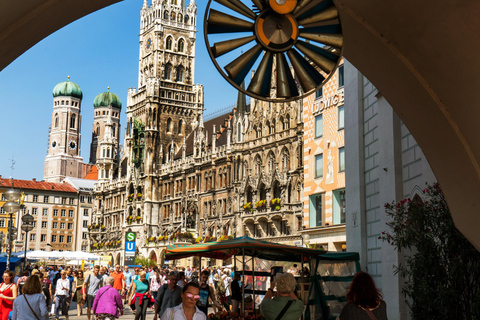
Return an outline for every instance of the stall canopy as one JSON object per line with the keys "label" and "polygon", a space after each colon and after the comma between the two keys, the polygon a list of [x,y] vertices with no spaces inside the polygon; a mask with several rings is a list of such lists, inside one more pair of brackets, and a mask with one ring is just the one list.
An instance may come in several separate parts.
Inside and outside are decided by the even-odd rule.
{"label": "stall canopy", "polygon": [[235,255],[240,255],[244,254],[249,256],[267,260],[284,261],[302,261],[302,256],[317,256],[324,251],[294,246],[285,245],[254,239],[247,237],[234,238],[235,239],[216,242],[212,242],[199,244],[179,244],[167,246],[165,260],[171,260],[185,258],[192,256],[198,256],[211,258],[225,260]]}

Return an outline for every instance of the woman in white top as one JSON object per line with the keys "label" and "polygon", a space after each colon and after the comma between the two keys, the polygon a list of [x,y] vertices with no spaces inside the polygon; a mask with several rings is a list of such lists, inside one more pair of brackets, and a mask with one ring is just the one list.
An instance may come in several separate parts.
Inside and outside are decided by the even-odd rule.
{"label": "woman in white top", "polygon": [[68,309],[66,300],[69,296],[69,292],[70,284],[69,280],[66,278],[66,274],[64,270],[60,271],[61,278],[57,280],[55,294],[55,319],[58,320],[59,318],[59,311],[61,306],[62,312],[65,316],[67,320],[69,319],[68,314]]}
{"label": "woman in white top", "polygon": [[161,316],[160,320],[206,320],[206,315],[196,307],[196,303],[200,298],[199,291],[199,285],[193,282],[189,282],[183,287],[181,296],[182,298],[182,303],[174,308],[167,308],[165,312]]}
{"label": "woman in white top", "polygon": [[14,300],[13,305],[12,320],[36,319],[47,320],[49,319],[47,307],[45,298],[42,292],[42,286],[39,278],[37,275],[33,275],[28,277],[22,289],[23,295]]}

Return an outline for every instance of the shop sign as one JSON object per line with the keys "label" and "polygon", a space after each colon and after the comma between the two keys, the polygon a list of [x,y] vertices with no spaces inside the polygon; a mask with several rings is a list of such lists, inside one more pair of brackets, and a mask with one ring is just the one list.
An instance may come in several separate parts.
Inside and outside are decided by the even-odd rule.
{"label": "shop sign", "polygon": [[327,109],[333,107],[335,107],[344,103],[344,88],[341,88],[334,94],[323,98],[318,100],[319,101],[314,102],[313,114],[315,115],[316,114],[321,113]]}

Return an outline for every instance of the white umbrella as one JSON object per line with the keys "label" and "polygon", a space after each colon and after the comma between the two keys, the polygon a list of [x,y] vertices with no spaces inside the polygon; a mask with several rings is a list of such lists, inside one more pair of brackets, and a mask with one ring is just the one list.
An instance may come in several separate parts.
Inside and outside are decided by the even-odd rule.
{"label": "white umbrella", "polygon": [[98,260],[101,258],[100,257],[94,254],[89,253],[81,251],[77,251],[73,252],[68,252],[64,255],[67,260]]}

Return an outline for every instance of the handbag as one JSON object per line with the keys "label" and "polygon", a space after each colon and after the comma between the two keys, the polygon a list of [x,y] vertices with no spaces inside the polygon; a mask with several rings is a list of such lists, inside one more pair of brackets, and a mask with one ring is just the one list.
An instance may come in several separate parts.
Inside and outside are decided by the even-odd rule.
{"label": "handbag", "polygon": [[29,303],[26,297],[26,294],[23,294],[24,297],[27,303],[27,304],[37,320],[41,320],[39,318]]}

